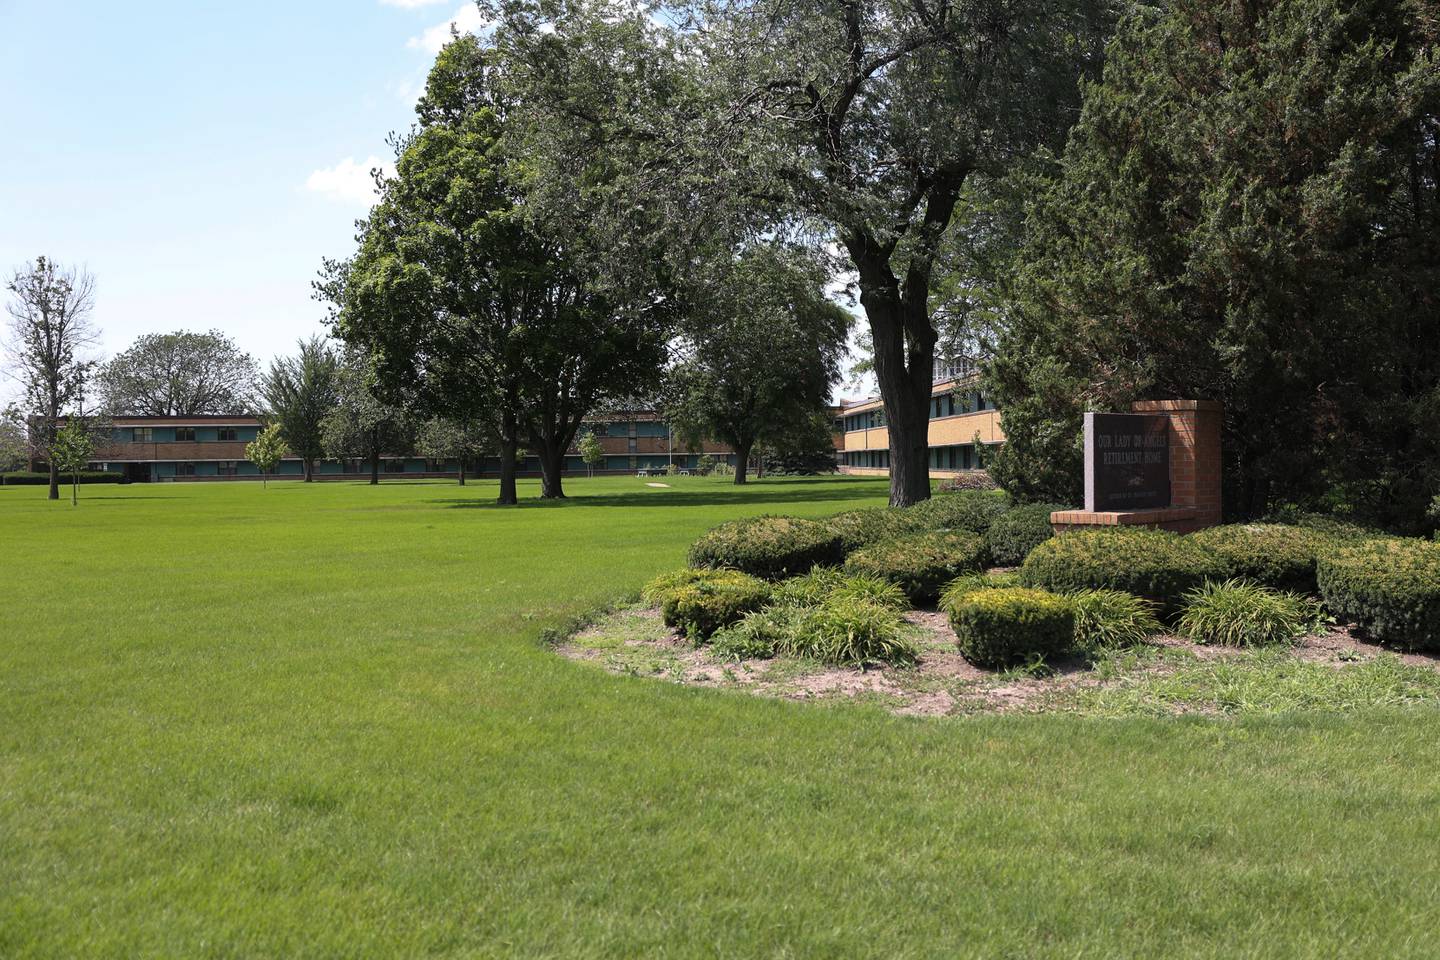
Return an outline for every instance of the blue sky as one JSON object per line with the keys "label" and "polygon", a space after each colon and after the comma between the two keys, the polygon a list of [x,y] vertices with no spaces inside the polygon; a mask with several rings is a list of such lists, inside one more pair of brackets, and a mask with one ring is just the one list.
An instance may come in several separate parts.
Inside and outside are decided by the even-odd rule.
{"label": "blue sky", "polygon": [[469,28],[479,24],[476,8],[464,0],[263,0],[234,2],[0,0],[0,267],[6,274],[39,254],[88,267],[97,280],[97,319],[106,353],[118,351],[143,332],[220,328],[262,361],[291,348],[298,337],[321,331],[322,306],[310,298],[310,286],[323,256],[342,256],[351,251],[354,219],[368,208],[368,165],[389,158],[386,133],[407,127],[428,66],[456,16]]}

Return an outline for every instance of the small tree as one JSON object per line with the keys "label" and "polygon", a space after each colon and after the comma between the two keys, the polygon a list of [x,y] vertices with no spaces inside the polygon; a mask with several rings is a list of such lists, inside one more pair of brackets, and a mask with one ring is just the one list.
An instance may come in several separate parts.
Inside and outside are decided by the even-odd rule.
{"label": "small tree", "polygon": [[363,358],[353,357],[338,370],[336,381],[337,406],[321,421],[322,447],[328,456],[338,459],[356,457],[368,461],[370,468],[370,484],[378,484],[382,454],[404,454],[412,447],[413,441],[408,418],[402,408],[387,403],[377,396]]}
{"label": "small tree", "polygon": [[95,438],[82,417],[71,417],[56,433],[49,450],[49,458],[55,472],[70,474],[72,481],[72,506],[78,505],[79,474],[93,458],[95,451]]}
{"label": "small tree", "polygon": [[583,461],[587,467],[589,475],[593,477],[595,467],[604,461],[605,451],[594,431],[587,431],[581,438],[578,444],[578,449]]}
{"label": "small tree", "polygon": [[268,475],[275,471],[289,451],[283,439],[281,426],[276,422],[263,429],[254,441],[246,445],[246,457],[261,470],[262,486],[268,489]]}
{"label": "small tree", "polygon": [[338,403],[338,374],[340,360],[333,348],[318,336],[299,342],[299,354],[274,360],[261,385],[264,400],[280,427],[286,444],[302,460],[305,482],[312,481],[315,461],[324,455],[322,422]]}
{"label": "small tree", "polygon": [[434,418],[422,424],[416,436],[416,449],[424,457],[440,460],[456,459],[459,465],[458,476],[458,485],[465,485],[467,460],[480,458],[490,451],[494,439],[493,432],[486,429],[484,425],[473,421],[463,421],[446,418]]}
{"label": "small tree", "polygon": [[24,469],[29,459],[29,443],[24,416],[18,406],[12,404],[0,412],[0,472]]}

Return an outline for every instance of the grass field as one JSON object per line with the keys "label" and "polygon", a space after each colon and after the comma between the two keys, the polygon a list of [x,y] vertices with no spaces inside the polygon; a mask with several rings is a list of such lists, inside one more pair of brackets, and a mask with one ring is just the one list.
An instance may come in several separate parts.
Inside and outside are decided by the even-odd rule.
{"label": "grass field", "polygon": [[45,502],[43,488],[0,488],[0,957],[149,956],[200,957],[1434,957],[1433,923],[1440,918],[1440,715],[1424,708],[1242,719],[1090,719],[1058,715],[917,720],[862,707],[802,705],[610,675],[554,656],[536,641],[541,630],[639,587],[649,575],[681,563],[686,545],[707,526],[745,512],[820,514],[882,501],[877,480],[762,481],[741,492],[709,478],[680,478],[667,490],[622,478],[570,481],[571,502],[493,508],[493,484],[213,484],[84,488],[81,507]]}

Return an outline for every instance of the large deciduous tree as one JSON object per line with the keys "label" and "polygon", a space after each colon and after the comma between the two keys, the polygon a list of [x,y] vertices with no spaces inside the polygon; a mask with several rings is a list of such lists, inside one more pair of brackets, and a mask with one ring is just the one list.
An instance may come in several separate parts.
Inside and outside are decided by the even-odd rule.
{"label": "large deciduous tree", "polygon": [[1440,483],[1440,89],[1437,20],[1407,0],[1261,0],[1225,4],[1183,0],[1129,16],[1109,49],[1103,82],[1087,88],[1083,113],[1056,178],[1040,185],[998,355],[989,373],[1008,441],[993,470],[1018,493],[1071,501],[1080,483],[1079,426],[1085,408],[1116,409],[1140,397],[1197,397],[1223,401],[1226,509],[1241,516],[1263,513],[1271,502],[1329,496],[1392,521],[1415,522]]}
{"label": "large deciduous tree", "polygon": [[169,334],[145,334],[102,367],[97,378],[104,406],[111,414],[139,416],[183,416],[245,413],[253,409],[259,372],[255,360],[217,329],[204,333],[180,331]]}
{"label": "large deciduous tree", "polygon": [[63,267],[42,256],[29,265],[16,271],[8,281],[10,325],[7,352],[23,392],[23,407],[30,420],[30,439],[35,454],[46,458],[49,464],[49,499],[59,499],[59,468],[50,452],[57,438],[63,416],[83,399],[84,390],[96,364],[86,354],[97,345],[99,334],[91,319],[94,306],[94,278],[83,270]]}
{"label": "large deciduous tree", "polygon": [[[382,388],[409,396],[427,414],[492,422],[501,452],[501,503],[515,503],[515,454],[521,440],[531,445],[541,462],[543,497],[561,497],[564,457],[585,414],[608,397],[636,391],[659,377],[670,305],[659,288],[627,288],[602,275],[586,252],[598,248],[580,224],[556,222],[526,204],[535,179],[520,137],[507,137],[506,127],[527,102],[526,76],[508,74],[508,63],[496,48],[472,36],[454,38],[440,53],[417,108],[418,125],[397,143],[396,176],[380,182],[381,200],[361,225],[359,250],[350,261],[328,264],[318,292],[333,303],[336,333],[372,356]],[[595,177],[603,176],[603,162],[590,158]]]}
{"label": "large deciduous tree", "polygon": [[304,480],[309,483],[313,480],[315,462],[324,455],[323,421],[338,404],[338,376],[340,361],[338,354],[323,338],[317,336],[299,342],[297,355],[274,359],[261,384],[261,392],[270,415],[279,426],[285,443],[294,454],[302,459]]}
{"label": "large deciduous tree", "polygon": [[709,140],[722,145],[730,190],[760,199],[778,213],[809,222],[847,254],[857,276],[889,429],[892,504],[905,505],[928,497],[928,415],[937,332],[930,307],[936,262],[966,185],[976,176],[999,177],[1038,147],[1061,143],[1078,101],[1077,78],[1098,63],[1106,19],[1095,4],[1079,0],[719,0],[694,7],[712,101],[717,94],[729,109],[708,111]]}
{"label": "large deciduous tree", "polygon": [[370,484],[378,484],[382,454],[405,455],[413,446],[413,431],[410,419],[401,407],[386,402],[375,393],[364,358],[352,357],[337,372],[336,383],[337,404],[323,420],[321,427],[322,446],[331,459],[363,459],[370,465]]}
{"label": "large deciduous tree", "polygon": [[669,372],[666,394],[667,416],[687,443],[713,438],[733,446],[738,458],[733,482],[746,484],[748,460],[757,443],[773,440],[779,445],[790,429],[821,414],[838,379],[851,315],[825,297],[826,270],[812,258],[773,244],[748,249],[724,267],[714,283],[708,285],[687,322],[680,349],[683,359]]}

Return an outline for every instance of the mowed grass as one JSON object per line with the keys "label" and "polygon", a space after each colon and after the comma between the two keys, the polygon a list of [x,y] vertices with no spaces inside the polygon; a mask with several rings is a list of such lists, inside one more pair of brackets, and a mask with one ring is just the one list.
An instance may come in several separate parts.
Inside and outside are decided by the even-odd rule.
{"label": "mowed grass", "polygon": [[85,488],[80,508],[44,501],[42,488],[0,489],[0,956],[349,957],[1433,957],[1433,923],[1440,918],[1440,715],[1426,707],[1253,718],[1093,719],[1064,715],[917,720],[863,707],[805,705],[616,676],[556,657],[537,642],[541,630],[638,588],[650,575],[681,563],[689,541],[719,520],[760,511],[815,515],[881,502],[884,484],[867,480],[764,481],[741,491],[709,478],[677,478],[667,490],[623,478],[570,481],[571,502],[495,509],[493,484],[210,484]]}

